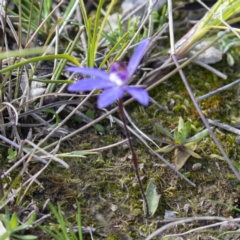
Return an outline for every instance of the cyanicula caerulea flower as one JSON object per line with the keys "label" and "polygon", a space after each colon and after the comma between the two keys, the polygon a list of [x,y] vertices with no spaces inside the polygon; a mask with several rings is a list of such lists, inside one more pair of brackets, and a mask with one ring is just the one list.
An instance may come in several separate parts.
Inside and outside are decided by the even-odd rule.
{"label": "cyanicula caerulea flower", "polygon": [[135,99],[143,105],[147,106],[149,102],[149,97],[148,92],[144,89],[139,87],[129,86],[127,85],[131,79],[139,64],[142,58],[149,43],[149,39],[145,39],[139,44],[130,59],[128,65],[122,62],[116,62],[112,64],[109,73],[95,68],[81,67],[70,67],[66,68],[67,71],[74,72],[91,76],[96,78],[87,78],[80,80],[73,84],[69,85],[68,90],[72,92],[83,91],[90,91],[94,89],[104,89],[100,95],[98,99],[98,108],[104,108],[108,106],[115,101],[122,98],[125,91],[131,95]]}

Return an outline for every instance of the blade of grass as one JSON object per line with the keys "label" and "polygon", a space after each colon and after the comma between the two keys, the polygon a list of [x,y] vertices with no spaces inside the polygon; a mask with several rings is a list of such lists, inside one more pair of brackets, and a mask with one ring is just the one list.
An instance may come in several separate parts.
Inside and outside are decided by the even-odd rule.
{"label": "blade of grass", "polygon": [[93,67],[94,65],[96,53],[98,47],[98,43],[99,39],[97,39],[97,33],[99,25],[99,22],[101,14],[102,6],[103,6],[104,0],[100,0],[98,4],[98,6],[96,14],[94,27],[92,39],[91,46],[94,51],[91,53],[94,55],[91,55],[90,64],[91,64],[90,67]]}
{"label": "blade of grass", "polygon": [[58,4],[48,15],[42,22],[38,27],[29,40],[26,45],[25,48],[28,48],[29,45],[37,34],[48,19],[48,18],[52,17],[51,16],[55,11],[55,10],[61,6],[62,3],[63,5],[64,0],[61,0]]}
{"label": "blade of grass", "polygon": [[[113,59],[112,62],[116,62],[119,58],[127,46],[128,46],[129,42],[126,42],[126,44],[125,42],[120,50]],[[109,68],[108,69],[109,71]]]}
{"label": "blade of grass", "polygon": [[78,210],[76,218],[77,222],[78,230],[78,236],[79,240],[83,240],[82,231],[81,215],[80,205],[78,202],[77,207]]}
{"label": "blade of grass", "polygon": [[[92,35],[91,30],[92,29],[88,29],[87,34],[88,40],[88,44],[87,59],[87,66],[89,67],[93,67],[94,65],[94,61],[92,61],[92,60],[94,56],[94,50],[92,46]],[[92,23],[92,19],[90,17],[88,20],[88,27],[91,28]]]}
{"label": "blade of grass", "polygon": [[[75,47],[79,41],[79,38],[84,29],[84,27],[80,27],[79,31],[78,32],[75,37],[74,41],[67,47],[64,53],[64,54],[69,55],[74,51]],[[61,59],[60,63],[57,66],[57,67],[52,76],[51,79],[56,79],[60,78],[61,75],[65,67],[67,60],[68,59]],[[53,92],[56,86],[55,82],[54,84],[53,82],[50,87],[49,91],[45,92],[47,93],[49,92]]]}
{"label": "blade of grass", "polygon": [[33,55],[37,54],[41,54],[47,49],[42,47],[40,47],[42,48],[38,47],[37,48],[25,49],[21,50],[17,50],[5,52],[0,53],[0,60],[5,59],[12,57],[21,57]]}
{"label": "blade of grass", "polygon": [[[95,54],[96,56],[97,48],[98,48],[98,44],[102,35],[103,30],[106,24],[106,23],[111,11],[112,11],[114,4],[115,6],[116,0],[112,0],[109,6],[105,16],[102,22],[99,30],[97,36],[96,42],[97,44],[95,46]],[[95,60],[95,57],[94,58]]]}
{"label": "blade of grass", "polygon": [[[46,60],[60,59],[64,59],[68,60],[78,66],[80,66],[80,63],[73,57],[69,55],[65,54],[59,54],[55,55],[50,55],[37,57],[26,60],[12,65],[8,67],[1,70],[0,69],[0,74],[7,72],[11,70],[14,70],[15,68],[23,66],[30,63],[35,62]],[[0,57],[1,59],[1,55]],[[1,88],[1,84],[0,86]]]}
{"label": "blade of grass", "polygon": [[33,81],[45,83],[53,83],[60,84],[61,83],[66,84],[70,84],[74,82],[73,80],[49,80],[39,79],[31,78],[33,79],[29,79],[29,81]]}
{"label": "blade of grass", "polygon": [[104,65],[111,55],[118,47],[129,35],[129,32],[126,32],[119,40],[112,48],[105,57],[99,67],[101,69]]}

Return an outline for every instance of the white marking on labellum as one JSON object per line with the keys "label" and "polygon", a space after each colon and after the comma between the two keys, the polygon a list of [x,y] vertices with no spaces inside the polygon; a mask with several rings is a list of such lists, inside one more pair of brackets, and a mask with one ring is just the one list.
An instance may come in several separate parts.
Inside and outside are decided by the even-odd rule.
{"label": "white marking on labellum", "polygon": [[115,73],[110,73],[109,77],[110,81],[115,83],[116,85],[121,86],[122,86],[124,82],[123,81],[120,77],[119,79],[119,76]]}

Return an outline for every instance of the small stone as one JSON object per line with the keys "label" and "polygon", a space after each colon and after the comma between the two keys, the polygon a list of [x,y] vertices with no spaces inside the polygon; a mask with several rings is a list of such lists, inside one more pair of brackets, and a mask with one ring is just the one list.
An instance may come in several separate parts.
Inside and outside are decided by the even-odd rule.
{"label": "small stone", "polygon": [[175,219],[176,218],[176,214],[177,214],[179,213],[175,211],[165,210],[164,219]]}
{"label": "small stone", "polygon": [[208,212],[210,215],[215,215],[215,211],[211,209],[209,209]]}
{"label": "small stone", "polygon": [[110,207],[110,209],[114,212],[119,208],[115,205],[113,203]]}
{"label": "small stone", "polygon": [[187,213],[188,213],[191,207],[190,208],[190,204],[185,204],[183,208],[183,210]]}
{"label": "small stone", "polygon": [[[218,62],[222,60],[222,58],[223,52],[222,54],[221,50],[214,46],[210,46],[206,51],[199,55],[196,59],[197,60],[206,64],[212,64]],[[196,45],[194,49],[190,51],[189,55],[192,56],[194,55],[210,43],[206,41],[204,41]]]}
{"label": "small stone", "polygon": [[171,99],[170,102],[170,106],[173,106],[175,104],[175,100],[173,99]]}
{"label": "small stone", "polygon": [[219,170],[220,170],[220,166],[219,166],[218,162],[215,162],[215,164],[218,169]]}
{"label": "small stone", "polygon": [[193,171],[197,171],[201,169],[202,168],[202,164],[200,163],[195,163],[194,165],[193,163],[192,169]]}

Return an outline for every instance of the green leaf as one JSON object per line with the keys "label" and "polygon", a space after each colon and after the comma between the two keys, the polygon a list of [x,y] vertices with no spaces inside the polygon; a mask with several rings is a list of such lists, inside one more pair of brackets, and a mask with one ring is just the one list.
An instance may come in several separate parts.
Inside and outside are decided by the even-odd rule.
{"label": "green leaf", "polygon": [[155,129],[165,136],[171,139],[172,140],[173,140],[173,136],[169,131],[169,130],[165,128],[161,125],[156,123],[155,125]]}
{"label": "green leaf", "polygon": [[196,142],[188,142],[183,145],[186,147],[191,147],[196,145],[198,143]]}
{"label": "green leaf", "polygon": [[5,233],[0,236],[0,240],[5,240],[10,237],[10,232],[7,232]]}
{"label": "green leaf", "polygon": [[176,139],[177,143],[179,143],[183,144],[186,140],[189,135],[190,135],[191,131],[191,122],[187,121],[189,122],[184,123],[184,121],[181,116],[179,119],[178,128],[178,130],[174,132],[175,137],[175,141]]}
{"label": "green leaf", "polygon": [[185,141],[190,134],[191,132],[191,122],[187,121],[189,122],[184,123],[183,129],[181,131],[183,135],[184,141],[185,143]]}
{"label": "green leaf", "polygon": [[17,213],[15,211],[12,215],[11,220],[11,230],[14,230],[18,225]]}
{"label": "green leaf", "polygon": [[7,159],[15,161],[13,160],[16,160],[17,152],[18,151],[13,151],[10,147],[8,150],[8,154]]}
{"label": "green leaf", "polygon": [[35,221],[36,217],[36,213],[33,213],[26,222],[18,226],[14,229],[14,232],[17,231],[23,230],[27,228]]}
{"label": "green leaf", "polygon": [[86,113],[86,116],[92,119],[96,118],[95,117],[94,112],[90,109],[88,109]]}
{"label": "green leaf", "polygon": [[192,156],[193,157],[199,159],[201,159],[201,156],[196,153],[191,149],[190,148],[186,148],[186,152]]}
{"label": "green leaf", "polygon": [[177,144],[184,144],[184,143],[186,139],[185,137],[186,137],[184,133],[185,132],[181,132],[175,131],[174,134],[174,142]]}
{"label": "green leaf", "polygon": [[155,152],[163,152],[164,153],[172,151],[175,147],[174,145],[168,145],[166,146],[156,150]]}
{"label": "green leaf", "polygon": [[[161,195],[158,195],[156,189],[156,187],[152,181],[150,181],[146,190],[146,196],[148,204],[149,212],[150,212],[150,216],[153,216],[157,209]],[[144,203],[143,208],[146,215],[146,207]]]}
{"label": "green leaf", "polygon": [[12,57],[19,57],[23,56],[25,57],[31,55],[31,56],[35,54],[40,54],[45,53],[43,52],[47,49],[43,47],[37,47],[35,48],[30,48],[22,50],[7,51],[3,52],[0,53],[0,59],[6,59]]}
{"label": "green leaf", "polygon": [[29,235],[25,235],[21,236],[17,234],[12,234],[11,236],[15,237],[16,239],[25,240],[29,240],[38,239],[38,237],[37,236]]}
{"label": "green leaf", "polygon": [[105,132],[105,128],[101,125],[100,124],[96,124],[95,126],[94,124],[94,127],[98,132],[103,133]]}
{"label": "green leaf", "polygon": [[73,118],[76,122],[81,123],[83,122],[83,118],[78,115],[75,114],[73,117]]}
{"label": "green leaf", "polygon": [[179,118],[178,127],[178,132],[181,132],[182,128],[183,130],[184,125],[184,121],[182,117]]}
{"label": "green leaf", "polygon": [[[0,70],[0,74],[11,71],[17,68],[28,64],[32,64],[33,62],[37,62],[45,60],[58,59],[65,59],[72,62],[73,63],[78,66],[80,66],[80,64],[76,59],[69,55],[65,54],[57,54],[55,55],[51,55],[36,57],[28,59],[24,61],[19,62],[14,64],[12,64],[8,67],[4,68]],[[10,57],[8,56],[3,55],[5,54],[0,54],[0,59]],[[0,86],[1,87],[3,87],[5,83],[4,81]],[[19,52],[19,57],[22,56]],[[14,53],[16,52],[14,51],[13,51]],[[30,48],[29,50],[31,50]],[[12,55],[14,55],[13,53]]]}
{"label": "green leaf", "polygon": [[207,129],[204,130],[196,134],[192,137],[187,139],[186,142],[186,143],[195,142],[197,143],[198,142],[204,138],[209,135],[209,133]]}
{"label": "green leaf", "polygon": [[233,66],[235,62],[234,58],[233,57],[230,53],[227,53],[227,61],[229,66]]}
{"label": "green leaf", "polygon": [[78,210],[76,217],[77,224],[78,228],[78,238],[79,240],[83,240],[82,234],[82,230],[81,215],[80,205],[78,202],[77,206],[77,210]]}
{"label": "green leaf", "polygon": [[232,40],[232,41],[226,44],[223,49],[223,53],[227,53],[230,49],[232,47],[237,46],[235,45],[239,44],[239,40]]}

